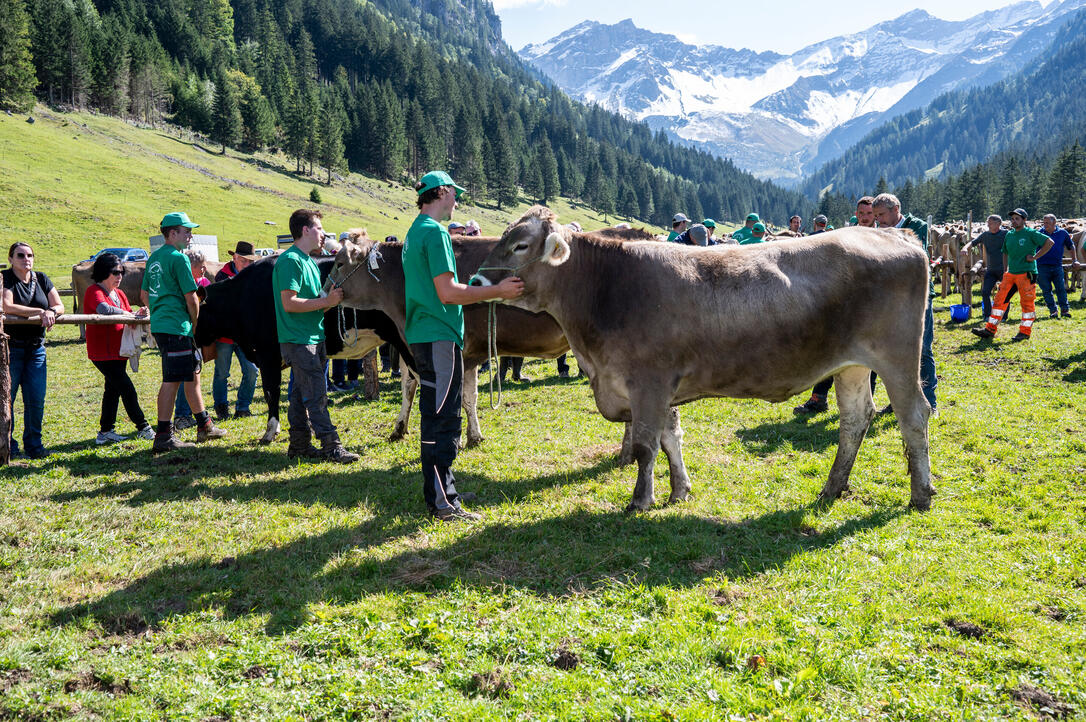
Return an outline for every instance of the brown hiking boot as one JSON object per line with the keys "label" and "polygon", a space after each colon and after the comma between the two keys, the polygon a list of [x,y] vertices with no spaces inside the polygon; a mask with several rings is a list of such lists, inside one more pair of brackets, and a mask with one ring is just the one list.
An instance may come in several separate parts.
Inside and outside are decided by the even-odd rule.
{"label": "brown hiking boot", "polygon": [[227,431],[217,426],[209,418],[206,424],[199,427],[197,431],[196,443],[204,443],[209,440],[222,438],[227,435]]}
{"label": "brown hiking boot", "polygon": [[294,459],[298,458],[305,459],[318,459],[322,457],[322,452],[312,444],[307,442],[304,446],[300,444],[296,446],[292,444],[288,447],[287,453],[288,459]]}
{"label": "brown hiking boot", "polygon": [[361,459],[359,455],[348,451],[338,442],[320,452],[321,458],[338,463],[347,464],[355,462]]}
{"label": "brown hiking boot", "polygon": [[156,434],[152,447],[152,454],[157,454],[184,448],[192,448],[196,444],[179,440],[172,434]]}

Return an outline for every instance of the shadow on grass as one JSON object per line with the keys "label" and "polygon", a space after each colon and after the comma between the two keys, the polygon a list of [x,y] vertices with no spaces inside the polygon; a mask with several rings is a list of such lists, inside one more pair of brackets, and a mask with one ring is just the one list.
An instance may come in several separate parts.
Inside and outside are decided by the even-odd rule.
{"label": "shadow on grass", "polygon": [[[1047,357],[1043,357],[1043,360],[1049,364],[1053,368],[1061,371],[1070,369],[1062,378],[1064,381],[1073,383],[1086,382],[1086,350],[1077,354],[1059,359]],[[1078,364],[1077,368],[1069,368]]]}
{"label": "shadow on grass", "polygon": [[[736,430],[735,435],[751,453],[765,456],[776,452],[786,445],[797,451],[822,452],[828,448],[837,446],[839,439],[839,414],[826,412],[813,418],[798,416],[790,420],[764,423],[758,426]],[[891,413],[875,415],[866,434],[866,438],[873,438],[888,430],[896,430],[896,417]]]}
{"label": "shadow on grass", "polygon": [[786,563],[794,556],[830,548],[849,536],[882,526],[905,512],[903,508],[876,511],[819,533],[802,524],[812,506],[805,505],[736,521],[662,512],[628,516],[620,512],[579,509],[557,516],[514,524],[483,524],[467,527],[455,543],[439,548],[411,548],[388,558],[375,558],[369,550],[419,530],[417,519],[378,517],[357,526],[335,528],[318,535],[224,559],[205,559],[161,568],[98,600],[62,609],[51,617],[51,624],[64,625],[88,616],[115,634],[137,634],[173,615],[202,610],[217,610],[229,618],[267,614],[266,632],[280,635],[308,622],[307,606],[312,603],[352,604],[367,595],[406,590],[440,594],[466,585],[482,588],[511,586],[544,596],[581,592],[615,582],[684,587],[698,584],[708,573],[723,573],[733,580],[746,579]]}

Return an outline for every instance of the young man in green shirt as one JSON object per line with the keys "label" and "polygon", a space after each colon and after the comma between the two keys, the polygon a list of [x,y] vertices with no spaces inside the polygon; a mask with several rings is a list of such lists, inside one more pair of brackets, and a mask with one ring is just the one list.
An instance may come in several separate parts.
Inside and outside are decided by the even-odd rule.
{"label": "young man in green shirt", "polygon": [[690,220],[682,213],[678,213],[673,217],[672,230],[669,234],[667,240],[669,242],[674,242],[676,238],[689,228]]}
{"label": "young man in green shirt", "polygon": [[159,226],[165,243],[150,256],[146,264],[141,293],[143,304],[150,309],[150,326],[161,354],[163,378],[157,398],[157,427],[151,453],[159,453],[194,445],[174,437],[171,419],[179,384],[184,384],[185,396],[194,414],[198,427],[196,441],[200,443],[225,436],[225,430],[216,427],[205,410],[200,383],[201,359],[192,336],[199,313],[199,302],[190,262],[182,251],[191,243],[192,229],[198,227],[184,212],[174,212],[164,216]]}
{"label": "young man in green shirt", "polygon": [[732,233],[732,239],[741,245],[749,241],[753,234],[754,225],[760,222],[760,216],[756,213],[751,213],[746,217],[744,226]]}
{"label": "young man in green shirt", "polygon": [[972,329],[972,333],[982,338],[991,339],[996,335],[998,325],[1009,308],[1010,297],[1017,291],[1020,295],[1021,317],[1019,331],[1011,340],[1017,342],[1028,340],[1031,334],[1031,328],[1036,318],[1035,307],[1037,268],[1036,259],[1049,251],[1053,244],[1052,239],[1039,231],[1024,226],[1028,216],[1024,209],[1018,207],[1010,215],[1012,230],[1007,233],[1003,240],[1004,273],[996,300],[993,304],[992,311],[984,327]]}
{"label": "young man in green shirt", "polygon": [[406,235],[403,246],[406,310],[405,336],[415,359],[420,378],[419,400],[422,474],[424,498],[432,516],[442,521],[480,518],[462,508],[463,495],[457,493],[451,466],[456,457],[461,428],[461,393],[463,373],[462,351],[464,334],[463,305],[496,299],[516,299],[523,291],[523,281],[513,276],[495,286],[483,287],[468,286],[459,282],[451,239],[442,223],[451,219],[458,197],[463,191],[445,171],[427,173],[416,185],[419,214]]}
{"label": "young man in green shirt", "polygon": [[[272,279],[277,329],[282,359],[293,368],[293,380],[288,407],[289,435],[288,458],[320,458],[342,463],[351,463],[358,460],[359,456],[344,449],[329,415],[327,404],[327,358],[325,348],[324,311],[339,304],[344,296],[341,288],[332,288],[326,295],[322,290],[319,269],[309,254],[323,247],[325,237],[319,210],[299,209],[290,216],[289,225],[294,243],[276,259]],[[313,445],[311,433],[321,441],[320,450]]]}

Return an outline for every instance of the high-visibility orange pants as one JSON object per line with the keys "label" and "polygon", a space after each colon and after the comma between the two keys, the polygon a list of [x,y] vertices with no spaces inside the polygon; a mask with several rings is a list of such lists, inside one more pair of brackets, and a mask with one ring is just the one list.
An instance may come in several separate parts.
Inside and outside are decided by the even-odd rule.
{"label": "high-visibility orange pants", "polygon": [[999,323],[1004,317],[1009,307],[1009,299],[1016,289],[1020,295],[1020,302],[1022,312],[1019,333],[1030,337],[1032,326],[1036,318],[1035,307],[1036,287],[1034,282],[1035,276],[1030,273],[1015,274],[1005,273],[1002,279],[997,297],[993,305],[992,312],[987,321],[986,328],[994,334]]}

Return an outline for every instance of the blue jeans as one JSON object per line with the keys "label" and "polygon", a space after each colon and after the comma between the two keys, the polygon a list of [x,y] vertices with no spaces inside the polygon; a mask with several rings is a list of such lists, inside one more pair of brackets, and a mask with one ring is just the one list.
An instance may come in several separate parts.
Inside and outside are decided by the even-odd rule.
{"label": "blue jeans", "polygon": [[1038,283],[1041,289],[1045,303],[1051,315],[1057,313],[1056,299],[1053,298],[1052,287],[1055,286],[1059,307],[1064,312],[1069,312],[1069,306],[1067,296],[1064,271],[1062,265],[1044,264],[1038,263]]}
{"label": "blue jeans", "polygon": [[249,362],[239,347],[232,343],[216,342],[217,351],[212,388],[213,403],[216,407],[223,406],[229,406],[228,395],[228,383],[231,367],[232,353],[237,355],[241,368],[242,376],[238,391],[236,410],[242,412],[249,411],[255,391],[257,376],[257,368],[254,363]]}
{"label": "blue jeans", "polygon": [[932,300],[929,296],[925,317],[920,364],[920,374],[923,394],[934,411],[936,407],[936,388],[938,383],[934,358],[932,350],[934,321],[933,314]]}
{"label": "blue jeans", "polygon": [[12,345],[10,349],[10,363],[12,414],[12,432],[10,446],[12,453],[17,452],[19,447],[14,439],[14,405],[18,391],[22,388],[24,409],[23,418],[23,449],[29,454],[44,452],[44,446],[42,442],[42,431],[47,383],[47,370],[46,353],[44,345],[33,348],[22,348]]}

